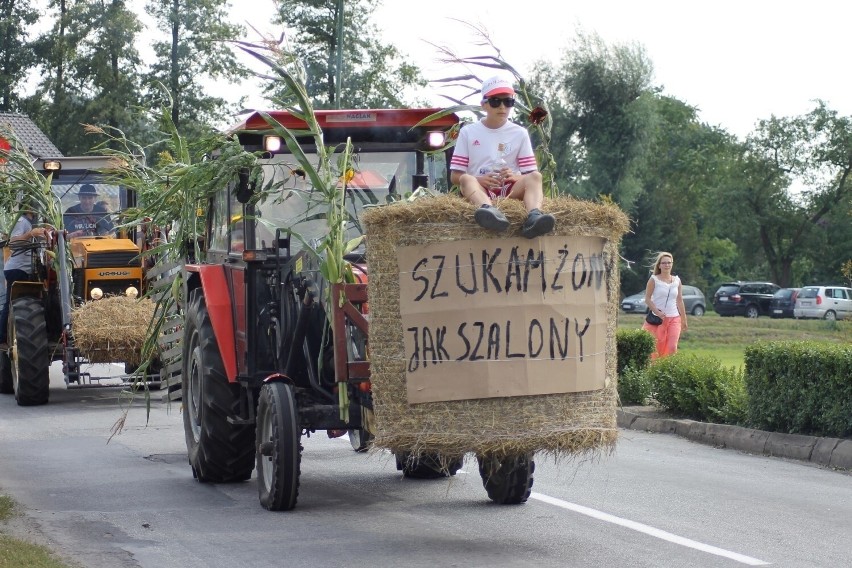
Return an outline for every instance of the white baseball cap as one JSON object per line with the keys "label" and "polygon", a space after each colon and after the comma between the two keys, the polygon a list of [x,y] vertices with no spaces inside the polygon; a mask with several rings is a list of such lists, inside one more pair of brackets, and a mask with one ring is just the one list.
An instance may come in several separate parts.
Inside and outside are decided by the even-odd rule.
{"label": "white baseball cap", "polygon": [[506,78],[495,76],[487,79],[483,82],[481,91],[483,100],[493,96],[502,95],[509,95],[514,96],[515,92],[511,84]]}

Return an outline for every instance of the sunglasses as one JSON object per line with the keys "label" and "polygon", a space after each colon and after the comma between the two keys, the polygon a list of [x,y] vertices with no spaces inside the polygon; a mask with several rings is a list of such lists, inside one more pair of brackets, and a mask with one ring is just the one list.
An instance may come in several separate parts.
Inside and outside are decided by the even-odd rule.
{"label": "sunglasses", "polygon": [[486,99],[489,105],[493,108],[499,108],[502,103],[508,108],[512,108],[515,104],[515,98],[490,97]]}

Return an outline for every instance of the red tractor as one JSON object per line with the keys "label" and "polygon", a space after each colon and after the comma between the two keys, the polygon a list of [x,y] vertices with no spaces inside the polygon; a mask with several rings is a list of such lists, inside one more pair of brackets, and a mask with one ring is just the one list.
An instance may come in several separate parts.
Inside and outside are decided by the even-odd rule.
{"label": "red tractor", "polygon": [[[236,178],[209,201],[202,259],[184,267],[185,292],[182,377],[183,412],[189,462],[195,477],[204,482],[246,481],[257,467],[260,504],[271,510],[293,509],[298,496],[302,434],[325,430],[331,435],[349,432],[354,449],[363,449],[368,440],[367,417],[372,408],[369,364],[367,359],[366,270],[363,245],[346,255],[360,283],[334,285],[334,298],[345,297],[347,302],[325,305],[327,283],[322,276],[315,256],[306,248],[327,231],[326,221],[306,176],[269,121],[275,121],[294,132],[304,131],[305,123],[286,112],[254,113],[231,131],[247,151],[264,151],[259,170]],[[362,234],[359,216],[364,208],[404,198],[420,187],[446,192],[449,188],[449,151],[435,152],[445,144],[445,133],[459,123],[453,114],[416,127],[438,109],[405,110],[329,110],[316,112],[326,145],[342,144],[349,138],[354,148],[352,171],[340,180],[348,213],[347,238]],[[427,477],[455,473],[461,462],[440,468],[435,456],[397,456],[398,466],[407,477]],[[313,138],[300,139],[301,151],[316,156]],[[347,413],[340,414],[340,389],[345,389],[350,403]],[[261,197],[253,189],[258,184],[280,188]]]}

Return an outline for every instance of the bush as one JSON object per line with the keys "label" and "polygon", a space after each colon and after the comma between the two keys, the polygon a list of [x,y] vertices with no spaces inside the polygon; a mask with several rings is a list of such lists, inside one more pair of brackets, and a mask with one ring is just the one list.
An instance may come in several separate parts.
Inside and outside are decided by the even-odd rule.
{"label": "bush", "polygon": [[692,419],[720,423],[742,424],[746,419],[747,395],[742,371],[731,367],[724,367],[719,360],[713,357],[702,357],[682,352],[659,360],[649,367],[646,371],[653,396],[661,406],[674,413]]}
{"label": "bush", "polygon": [[619,329],[616,333],[617,367],[617,372],[620,377],[626,368],[631,367],[638,370],[645,369],[649,364],[651,355],[655,349],[655,339],[651,334],[643,329]]}
{"label": "bush", "polygon": [[852,435],[852,347],[814,342],[785,341],[781,342],[762,342],[747,347],[745,352],[746,384],[749,399],[748,410],[749,421],[757,428],[773,431],[817,435],[842,438]]}
{"label": "bush", "polygon": [[651,385],[645,370],[629,366],[619,375],[618,382],[618,394],[621,405],[642,405],[646,404],[651,394]]}
{"label": "bush", "polygon": [[621,405],[637,404],[641,405],[646,403],[651,391],[649,380],[644,371],[648,367],[651,355],[655,348],[655,341],[653,336],[643,329],[629,330],[623,329],[616,332],[617,355],[618,393]]}

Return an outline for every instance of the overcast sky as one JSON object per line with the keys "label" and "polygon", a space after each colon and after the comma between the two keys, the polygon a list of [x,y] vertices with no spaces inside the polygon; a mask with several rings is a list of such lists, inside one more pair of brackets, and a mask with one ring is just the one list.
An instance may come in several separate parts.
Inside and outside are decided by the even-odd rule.
{"label": "overcast sky", "polygon": [[[638,42],[644,47],[655,68],[655,84],[664,87],[664,92],[699,108],[701,121],[720,126],[741,137],[749,133],[759,119],[802,114],[814,108],[813,99],[822,99],[843,115],[852,115],[852,98],[848,93],[849,26],[852,21],[852,2],[819,0],[804,1],[718,0],[711,2],[672,0],[575,0],[567,2],[524,2],[516,0],[425,0],[419,3],[406,0],[386,0],[375,16],[384,37],[419,64],[429,80],[447,76],[436,63],[437,51],[423,40],[447,46],[464,55],[482,55],[482,49],[472,45],[473,35],[453,18],[485,28],[508,62],[526,74],[535,60],[557,61],[564,49],[569,47],[578,27],[598,34],[608,43]],[[247,14],[243,2],[234,2],[240,23],[250,23],[261,29],[270,29],[262,10],[273,0],[252,0],[253,9]],[[449,104],[434,93],[432,103],[442,106]]]}

